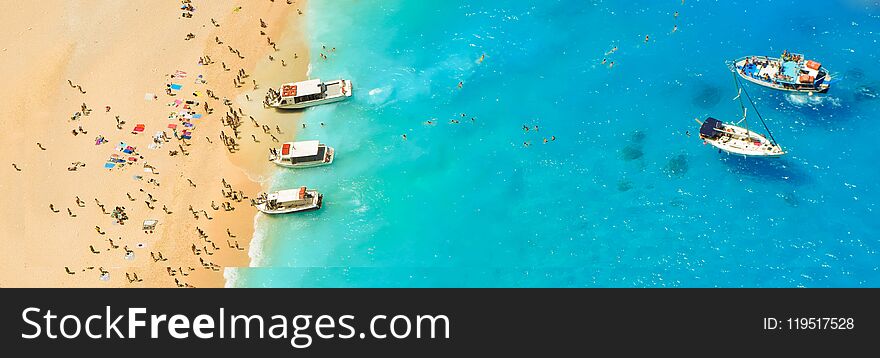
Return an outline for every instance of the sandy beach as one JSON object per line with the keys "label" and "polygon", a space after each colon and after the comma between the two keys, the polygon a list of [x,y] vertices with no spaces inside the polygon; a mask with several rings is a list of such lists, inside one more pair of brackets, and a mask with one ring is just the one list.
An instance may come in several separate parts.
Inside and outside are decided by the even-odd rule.
{"label": "sandy beach", "polygon": [[[54,1],[6,10],[0,17],[6,27],[0,61],[5,92],[0,101],[4,112],[0,137],[5,147],[0,153],[0,196],[6,200],[0,208],[0,287],[223,287],[223,268],[247,266],[255,211],[248,198],[255,197],[273,167],[266,159],[267,148],[293,139],[299,113],[264,110],[261,102],[267,88],[283,82],[306,79],[309,55],[305,40],[305,1],[236,1],[232,2],[180,1],[121,2],[107,1]],[[235,111],[240,119],[238,138],[224,119]],[[221,132],[236,141],[236,150],[230,152],[221,140]],[[158,220],[153,232],[143,230],[144,220]]]}

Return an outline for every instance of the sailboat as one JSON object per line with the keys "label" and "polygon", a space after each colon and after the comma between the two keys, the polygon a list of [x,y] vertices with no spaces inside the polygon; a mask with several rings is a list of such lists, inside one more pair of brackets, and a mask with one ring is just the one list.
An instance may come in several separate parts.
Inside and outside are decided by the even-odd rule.
{"label": "sailboat", "polygon": [[[710,116],[702,122],[697,120],[700,125],[700,137],[704,142],[728,153],[752,157],[780,157],[787,154],[776,141],[749,95],[734,72],[734,80],[739,93],[733,100],[739,100],[744,116],[735,124],[723,122]],[[744,93],[767,132],[767,137],[750,129],[747,120],[747,110],[742,97]],[[740,123],[744,123],[744,127],[739,127]]]}

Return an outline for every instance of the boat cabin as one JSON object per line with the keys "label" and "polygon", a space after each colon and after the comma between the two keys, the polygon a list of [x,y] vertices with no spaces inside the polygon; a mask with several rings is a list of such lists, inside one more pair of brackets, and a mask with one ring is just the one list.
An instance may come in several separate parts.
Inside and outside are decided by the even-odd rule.
{"label": "boat cabin", "polygon": [[268,194],[266,198],[266,204],[268,208],[273,209],[288,207],[304,206],[310,204],[313,200],[312,194],[308,193],[306,187],[304,186],[297,189],[288,189]]}
{"label": "boat cabin", "polygon": [[721,137],[724,132],[723,125],[721,121],[716,119],[712,117],[708,117],[702,124],[700,130],[700,137],[708,139],[716,139]]}
{"label": "boat cabin", "polygon": [[282,146],[280,156],[282,162],[286,162],[292,164],[319,162],[323,162],[325,158],[327,147],[320,144],[318,140],[313,140],[309,141],[305,141],[285,143]]}
{"label": "boat cabin", "polygon": [[278,102],[282,105],[296,104],[314,101],[324,98],[327,89],[325,84],[319,79],[310,80],[282,85],[280,101]]}

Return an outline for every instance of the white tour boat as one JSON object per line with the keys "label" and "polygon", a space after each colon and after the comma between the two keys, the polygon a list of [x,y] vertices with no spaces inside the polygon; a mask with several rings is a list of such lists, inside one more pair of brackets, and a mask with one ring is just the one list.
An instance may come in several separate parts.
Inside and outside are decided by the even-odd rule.
{"label": "white tour boat", "polygon": [[317,140],[311,140],[309,141],[289,142],[282,145],[280,149],[270,148],[269,160],[279,166],[291,168],[305,168],[321,166],[331,164],[334,159],[334,148],[321,143]]}
{"label": "white tour boat", "polygon": [[316,190],[307,188],[304,186],[297,189],[288,189],[266,194],[260,194],[254,201],[255,207],[260,211],[266,214],[282,214],[307,211],[321,209],[322,203],[323,195]]}
{"label": "white tour boat", "polygon": [[264,104],[270,107],[285,109],[298,109],[318,105],[336,102],[344,100],[352,95],[352,86],[351,81],[342,79],[326,82],[322,82],[319,78],[305,81],[283,84],[280,89],[280,91],[272,88],[268,90]]}

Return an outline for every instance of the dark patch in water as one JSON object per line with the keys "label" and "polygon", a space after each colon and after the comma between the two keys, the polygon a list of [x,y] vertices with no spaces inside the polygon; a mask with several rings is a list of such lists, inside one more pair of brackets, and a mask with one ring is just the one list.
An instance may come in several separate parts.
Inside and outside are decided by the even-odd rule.
{"label": "dark patch in water", "polygon": [[708,85],[704,85],[703,87],[696,95],[693,99],[693,104],[698,107],[706,109],[711,108],[718,104],[720,102],[721,98],[720,88],[715,86]]}
{"label": "dark patch in water", "polygon": [[622,159],[626,161],[631,161],[635,160],[640,159],[644,156],[643,147],[643,143],[646,137],[646,133],[642,131],[636,130],[631,134],[630,139],[630,143],[622,149],[621,154]]}
{"label": "dark patch in water", "polygon": [[630,144],[623,148],[622,153],[622,158],[627,161],[630,161],[642,158],[644,154],[641,147],[636,145]]}
{"label": "dark patch in water", "polygon": [[[791,20],[792,26],[795,31],[803,36],[815,36],[819,34],[819,30],[821,26],[817,26],[817,24],[823,24],[823,19],[816,17],[800,16]],[[775,53],[772,57],[777,57]]]}
{"label": "dark patch in water", "polygon": [[789,206],[794,207],[798,207],[800,203],[800,200],[798,196],[793,192],[783,193],[783,199]]}
{"label": "dark patch in water", "polygon": [[629,191],[633,188],[633,184],[630,180],[622,179],[618,181],[617,187],[618,191],[623,192]]}
{"label": "dark patch in water", "polygon": [[642,143],[646,137],[646,133],[642,131],[637,130],[631,135],[631,139],[633,143]]}
{"label": "dark patch in water", "polygon": [[857,68],[853,68],[845,72],[844,78],[847,80],[852,81],[861,81],[865,78],[865,74],[864,73],[861,69]]}
{"label": "dark patch in water", "polygon": [[729,166],[731,171],[738,174],[752,177],[761,180],[768,180],[783,181],[795,185],[803,184],[809,180],[808,174],[790,162],[785,158],[770,159],[766,158],[751,158],[734,155],[725,155],[722,162]]}
{"label": "dark patch in water", "polygon": [[687,203],[685,200],[679,197],[676,197],[669,200],[668,204],[669,206],[679,208],[685,208]]}
{"label": "dark patch in water", "polygon": [[665,168],[666,172],[671,175],[680,176],[686,174],[689,169],[689,165],[687,157],[685,154],[680,154],[671,158],[668,162]]}

